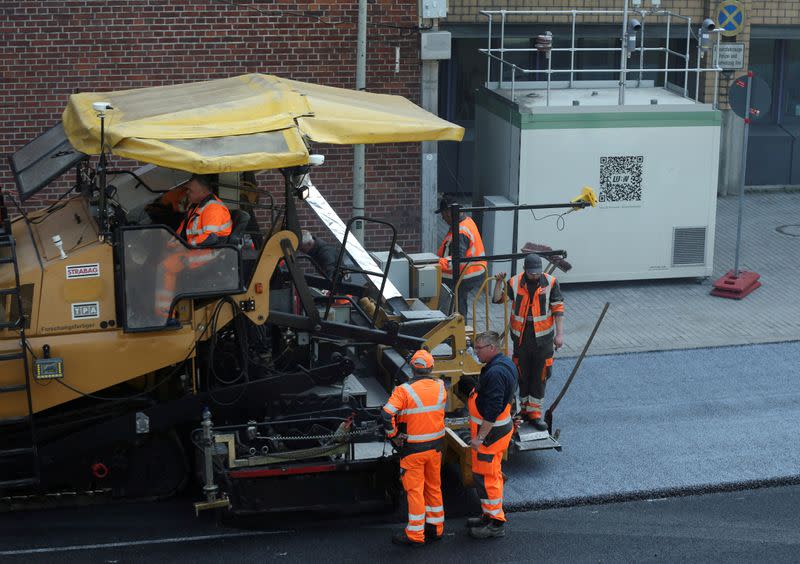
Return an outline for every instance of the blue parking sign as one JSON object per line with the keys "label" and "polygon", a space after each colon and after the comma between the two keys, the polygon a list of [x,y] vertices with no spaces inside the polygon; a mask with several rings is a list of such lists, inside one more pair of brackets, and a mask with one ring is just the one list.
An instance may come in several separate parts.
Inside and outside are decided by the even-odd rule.
{"label": "blue parking sign", "polygon": [[724,0],[719,6],[717,17],[718,28],[724,36],[734,36],[741,32],[744,27],[745,21],[744,5],[735,0]]}

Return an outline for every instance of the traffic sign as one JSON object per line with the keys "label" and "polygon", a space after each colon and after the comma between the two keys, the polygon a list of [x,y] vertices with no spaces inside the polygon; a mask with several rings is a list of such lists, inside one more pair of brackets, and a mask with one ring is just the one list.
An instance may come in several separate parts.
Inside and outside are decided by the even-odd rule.
{"label": "traffic sign", "polygon": [[[729,88],[729,104],[733,112],[738,116],[744,118],[748,118],[752,121],[757,121],[766,115],[770,111],[772,94],[770,88],[764,80],[758,76],[753,76],[743,75],[734,79]],[[752,89],[750,97],[750,109],[746,112],[748,82],[752,80]]]}
{"label": "traffic sign", "polygon": [[723,42],[715,46],[717,66],[724,70],[741,70],[744,66],[744,62],[745,44],[741,42]]}
{"label": "traffic sign", "polygon": [[743,4],[735,0],[724,0],[720,4],[717,13],[717,20],[718,28],[723,36],[735,36],[743,30],[745,23],[745,14]]}

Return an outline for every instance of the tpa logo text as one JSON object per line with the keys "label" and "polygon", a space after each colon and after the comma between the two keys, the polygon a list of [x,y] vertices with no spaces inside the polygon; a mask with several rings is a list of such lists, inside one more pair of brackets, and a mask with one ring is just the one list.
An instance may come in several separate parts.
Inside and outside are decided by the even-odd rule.
{"label": "tpa logo text", "polygon": [[99,318],[99,302],[87,302],[85,303],[77,303],[71,304],[72,314],[72,319],[75,320],[84,319]]}

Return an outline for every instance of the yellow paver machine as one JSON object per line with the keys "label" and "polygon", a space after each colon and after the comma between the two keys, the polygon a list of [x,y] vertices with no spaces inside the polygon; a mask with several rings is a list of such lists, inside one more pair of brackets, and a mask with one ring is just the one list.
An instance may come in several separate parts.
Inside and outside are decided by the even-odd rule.
{"label": "yellow paver machine", "polygon": [[[392,387],[410,376],[405,358],[423,345],[437,353],[436,373],[448,384],[449,458],[462,461],[462,475],[469,477],[464,443],[458,435],[460,402],[454,391],[460,377],[479,374],[480,366],[468,350],[468,333],[461,315],[451,313],[447,291],[425,298],[402,295],[387,277],[396,241],[392,239],[383,269],[351,234],[352,221],[375,221],[365,217],[342,222],[311,181],[310,171],[325,160],[311,153],[311,143],[354,144],[460,140],[464,130],[425,111],[403,98],[314,85],[257,74],[205,82],[125,91],[72,94],[60,122],[9,157],[22,203],[47,186],[66,187],[56,201],[37,211],[10,215],[8,194],[0,210],[0,496],[59,491],[104,491],[119,497],[150,498],[170,495],[194,478],[203,490],[195,509],[225,507],[240,513],[390,503],[397,488],[395,453],[382,434],[379,409]],[[152,202],[186,181],[191,173],[219,174],[219,195],[232,211],[232,233],[213,247],[191,248],[166,223],[144,212]],[[343,246],[334,276],[328,276],[298,251],[298,205],[309,205]],[[163,291],[163,264],[177,258],[188,266],[198,254],[213,258],[175,275],[168,316],[154,309],[156,291]],[[277,195],[257,185],[255,171],[280,169],[285,183]],[[108,153],[143,164],[130,170],[109,169]],[[264,207],[270,224],[260,229],[253,216]]]}

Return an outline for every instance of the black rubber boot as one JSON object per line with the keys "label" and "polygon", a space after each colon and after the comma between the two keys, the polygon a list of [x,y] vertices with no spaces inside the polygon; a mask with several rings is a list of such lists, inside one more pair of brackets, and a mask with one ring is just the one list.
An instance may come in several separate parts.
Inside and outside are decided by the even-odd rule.
{"label": "black rubber boot", "polygon": [[490,519],[487,514],[483,514],[479,517],[474,517],[468,518],[465,525],[469,528],[482,527],[489,523]]}
{"label": "black rubber boot", "polygon": [[435,525],[431,524],[425,524],[425,532],[424,530],[426,544],[441,540],[444,535],[437,534],[437,530]]}
{"label": "black rubber boot", "polygon": [[415,547],[419,547],[424,546],[425,543],[421,542],[416,542],[410,539],[406,533],[404,529],[393,534],[392,539],[393,544],[409,546]]}
{"label": "black rubber boot", "polygon": [[505,522],[491,519],[489,523],[481,527],[470,528],[469,532],[470,536],[477,539],[497,538],[505,536]]}
{"label": "black rubber boot", "polygon": [[547,431],[548,427],[545,421],[540,417],[541,418],[535,419],[531,419],[529,420],[531,425],[538,431]]}

